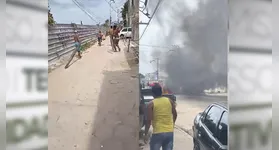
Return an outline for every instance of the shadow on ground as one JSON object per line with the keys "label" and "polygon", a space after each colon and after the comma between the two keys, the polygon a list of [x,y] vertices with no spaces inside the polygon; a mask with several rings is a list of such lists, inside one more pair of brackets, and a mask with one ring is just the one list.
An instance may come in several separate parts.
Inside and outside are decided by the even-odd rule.
{"label": "shadow on ground", "polygon": [[131,70],[109,71],[103,72],[104,76],[98,101],[98,104],[95,116],[93,116],[93,128],[91,132],[91,138],[89,142],[90,144],[87,150],[138,150],[139,146],[138,142],[139,126],[138,112],[139,100],[138,79],[131,76],[138,73],[138,67],[132,67]]}
{"label": "shadow on ground", "polygon": [[65,64],[67,65],[63,68],[67,69],[75,63],[80,59],[83,59],[81,58],[74,58],[78,56],[74,56],[73,60],[68,64]]}

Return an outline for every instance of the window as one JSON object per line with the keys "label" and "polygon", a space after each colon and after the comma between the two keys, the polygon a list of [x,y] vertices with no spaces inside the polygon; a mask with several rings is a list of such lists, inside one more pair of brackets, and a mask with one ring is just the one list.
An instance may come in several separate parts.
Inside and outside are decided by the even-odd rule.
{"label": "window", "polygon": [[223,111],[222,110],[222,109],[216,106],[212,106],[206,115],[204,121],[205,126],[212,132],[215,137],[216,134],[217,126],[221,117]]}
{"label": "window", "polygon": [[203,121],[205,117],[209,110],[212,106],[208,106],[210,107],[207,107],[204,111],[201,116],[201,117]]}
{"label": "window", "polygon": [[224,112],[220,121],[218,125],[217,132],[217,138],[223,145],[227,145],[228,127],[228,113],[226,112]]}
{"label": "window", "polygon": [[121,32],[127,32],[127,28],[124,28],[124,30],[123,28]]}
{"label": "window", "polygon": [[128,28],[128,31],[132,31],[132,28]]}

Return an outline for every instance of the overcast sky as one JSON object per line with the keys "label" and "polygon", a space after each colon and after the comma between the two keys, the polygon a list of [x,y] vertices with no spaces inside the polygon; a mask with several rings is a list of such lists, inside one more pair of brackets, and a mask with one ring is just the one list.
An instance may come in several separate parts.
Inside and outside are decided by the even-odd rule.
{"label": "overcast sky", "polygon": [[[53,13],[54,18],[57,23],[79,23],[82,21],[85,25],[97,24],[97,22],[104,23],[106,19],[109,19],[110,13],[110,8],[109,3],[108,5],[109,0],[76,0],[81,3],[86,10],[93,16],[95,21],[94,21],[88,16],[77,6],[75,4],[72,0],[49,0],[49,4],[51,8],[51,12]],[[120,12],[126,0],[115,0],[115,3],[111,3],[114,10],[111,11],[112,18],[112,21],[117,21],[117,14],[116,12],[118,8]],[[120,20],[122,19],[121,14],[119,14]]]}

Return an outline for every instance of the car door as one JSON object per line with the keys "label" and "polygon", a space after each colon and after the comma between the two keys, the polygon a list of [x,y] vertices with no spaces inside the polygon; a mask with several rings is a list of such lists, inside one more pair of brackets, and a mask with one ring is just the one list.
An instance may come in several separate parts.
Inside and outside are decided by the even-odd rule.
{"label": "car door", "polygon": [[224,111],[220,120],[217,127],[216,141],[217,141],[219,149],[217,150],[227,150],[228,134],[228,112],[226,111]]}
{"label": "car door", "polygon": [[130,37],[128,38],[132,37],[132,28],[128,28],[127,32],[127,36],[125,37]]}
{"label": "car door", "polygon": [[[127,28],[123,28],[120,34],[122,34],[125,36],[123,37],[127,37]],[[120,35],[120,36],[121,36],[122,35]]]}
{"label": "car door", "polygon": [[218,150],[218,148],[216,146],[216,142],[215,138],[217,131],[217,126],[220,120],[223,110],[221,107],[214,105],[213,105],[202,120],[201,121],[201,125],[199,130],[197,134],[198,134],[198,140],[200,147],[201,150]]}

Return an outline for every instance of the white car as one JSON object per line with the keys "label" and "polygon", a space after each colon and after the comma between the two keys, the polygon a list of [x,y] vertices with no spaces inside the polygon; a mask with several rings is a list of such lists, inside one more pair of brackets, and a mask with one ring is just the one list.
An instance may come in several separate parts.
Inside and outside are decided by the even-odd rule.
{"label": "white car", "polygon": [[132,28],[130,27],[125,27],[119,32],[119,36],[122,38],[131,38],[132,36]]}

